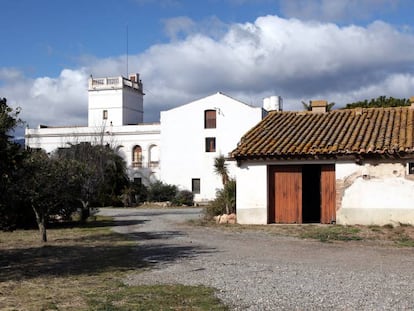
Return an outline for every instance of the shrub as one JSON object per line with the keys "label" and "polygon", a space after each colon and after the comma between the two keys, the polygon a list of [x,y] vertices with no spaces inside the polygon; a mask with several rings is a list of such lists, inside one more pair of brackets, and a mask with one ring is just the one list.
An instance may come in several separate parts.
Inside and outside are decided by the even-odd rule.
{"label": "shrub", "polygon": [[148,201],[153,202],[160,202],[173,201],[178,191],[177,186],[168,184],[166,184],[160,181],[153,182],[155,183],[150,184],[148,191]]}
{"label": "shrub", "polygon": [[182,191],[178,191],[176,195],[172,201],[173,204],[179,206],[185,205],[188,206],[192,206],[194,203],[194,196],[192,192],[187,190],[180,190]]}
{"label": "shrub", "polygon": [[236,182],[234,179],[230,179],[226,184],[223,189],[218,190],[216,194],[216,198],[205,208],[205,216],[209,219],[217,215],[232,213],[236,213]]}

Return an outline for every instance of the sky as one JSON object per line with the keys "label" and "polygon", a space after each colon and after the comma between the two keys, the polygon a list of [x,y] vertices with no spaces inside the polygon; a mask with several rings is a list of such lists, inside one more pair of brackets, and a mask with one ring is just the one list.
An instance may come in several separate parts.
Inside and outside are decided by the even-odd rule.
{"label": "sky", "polygon": [[[41,124],[53,126],[87,125],[87,79],[91,74],[95,77],[126,76],[130,73],[139,73],[144,85],[144,122],[158,122],[161,111],[170,109],[218,92],[222,92],[250,105],[261,106],[265,97],[276,95],[283,97],[283,110],[301,110],[303,101],[323,99],[335,103],[334,109],[351,102],[385,96],[408,98],[414,95],[414,1],[407,0],[113,0],[0,0],[2,16],[0,60],[0,97],[6,97],[10,106],[22,108],[21,117],[31,129]],[[16,131],[16,137],[23,132]]]}

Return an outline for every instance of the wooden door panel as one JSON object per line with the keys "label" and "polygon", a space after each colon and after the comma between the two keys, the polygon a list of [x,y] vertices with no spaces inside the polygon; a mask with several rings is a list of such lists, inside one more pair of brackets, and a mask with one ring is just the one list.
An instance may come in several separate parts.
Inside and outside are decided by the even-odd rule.
{"label": "wooden door panel", "polygon": [[335,164],[327,164],[325,165],[321,165],[321,223],[325,224],[329,224],[336,221],[336,189]]}
{"label": "wooden door panel", "polygon": [[273,171],[274,185],[274,201],[275,217],[274,221],[277,223],[302,223],[302,171],[300,166],[275,166]]}

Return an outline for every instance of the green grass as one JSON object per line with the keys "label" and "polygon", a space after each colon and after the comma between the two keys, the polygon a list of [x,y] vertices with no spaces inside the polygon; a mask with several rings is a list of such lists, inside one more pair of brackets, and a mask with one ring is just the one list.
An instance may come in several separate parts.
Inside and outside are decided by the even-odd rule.
{"label": "green grass", "polygon": [[152,268],[142,259],[144,250],[138,247],[135,240],[128,236],[114,233],[110,229],[114,224],[110,218],[97,217],[97,219],[82,226],[74,225],[48,229],[48,244],[40,243],[38,230],[24,230],[12,232],[0,232],[0,310],[123,310],[228,310],[215,296],[213,289],[201,286],[164,285],[152,286],[127,286],[122,281],[128,273],[136,273],[144,269]]}
{"label": "green grass", "polygon": [[315,239],[324,242],[343,241],[341,242],[356,241],[363,241],[371,243],[376,243],[382,245],[395,245],[401,247],[414,247],[414,226],[406,224],[400,224],[399,226],[387,225],[382,226],[372,225],[368,226],[358,225],[352,225],[348,226],[336,225],[301,224],[295,225],[278,224],[264,225],[238,225],[240,224],[230,225],[226,224],[222,225],[217,224],[213,221],[205,219],[188,222],[195,226],[213,227],[220,230],[233,232],[254,231],[262,231],[274,235],[292,237],[304,239]]}
{"label": "green grass", "polygon": [[314,226],[310,227],[305,231],[301,233],[299,237],[303,238],[307,238],[316,239],[322,242],[337,241],[348,241],[363,240],[358,234],[360,231],[360,229],[355,227],[351,227],[335,225],[330,226]]}

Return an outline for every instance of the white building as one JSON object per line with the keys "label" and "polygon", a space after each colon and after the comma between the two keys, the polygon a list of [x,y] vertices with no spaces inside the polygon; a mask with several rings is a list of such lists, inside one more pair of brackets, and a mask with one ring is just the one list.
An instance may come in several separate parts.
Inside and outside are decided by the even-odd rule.
{"label": "white building", "polygon": [[[221,155],[227,157],[229,152],[233,150],[243,133],[262,119],[263,111],[261,107],[253,107],[245,104],[221,93],[217,93],[190,103],[161,113],[161,179],[168,183],[177,185],[182,188],[192,190],[197,201],[209,200],[215,197],[216,190],[222,187],[221,178],[213,173],[214,167],[214,159]],[[228,165],[230,176],[234,176],[234,162]]]}
{"label": "white building", "polygon": [[[176,185],[181,189],[193,190],[196,201],[212,200],[215,196],[216,190],[222,187],[221,180],[214,172],[214,158],[220,155],[226,156],[237,144],[241,135],[261,120],[264,112],[263,108],[250,106],[221,93],[215,94],[167,111],[161,112],[161,123],[143,124],[143,86],[138,74],[128,77],[90,78],[88,88],[88,127],[62,127],[40,126],[35,129],[26,129],[25,138],[27,147],[44,149],[48,152],[82,142],[109,144],[115,148],[126,161],[131,179],[137,179],[146,184],[156,180]],[[266,108],[276,107],[280,102],[277,96],[265,100]],[[234,164],[229,167],[230,175],[234,175]]]}
{"label": "white building", "polygon": [[260,122],[243,136],[240,143],[232,153],[232,157],[236,160],[239,168],[236,173],[237,187],[237,222],[242,224],[293,223],[336,223],[345,225],[358,224],[366,225],[405,224],[414,225],[414,97],[411,97],[412,107],[403,107],[335,110],[327,112],[327,101],[312,101],[312,111],[271,112]]}

